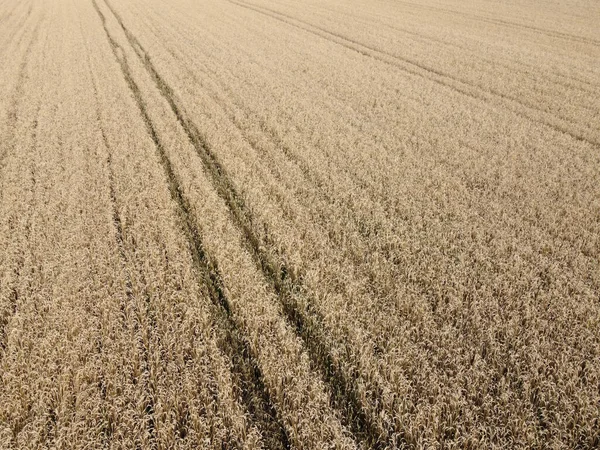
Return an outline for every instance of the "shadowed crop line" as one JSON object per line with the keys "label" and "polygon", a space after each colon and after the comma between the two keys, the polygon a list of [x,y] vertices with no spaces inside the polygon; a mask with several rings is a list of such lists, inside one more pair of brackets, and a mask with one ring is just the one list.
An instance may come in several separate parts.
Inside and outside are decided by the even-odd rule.
{"label": "shadowed crop line", "polygon": [[229,302],[225,295],[221,277],[216,264],[209,259],[202,244],[191,207],[184,195],[165,150],[147,110],[138,85],[132,77],[125,55],[119,55],[120,46],[112,37],[107,29],[105,17],[96,5],[96,0],[92,0],[95,8],[101,19],[113,52],[119,63],[125,79],[134,97],[149,134],[156,148],[165,173],[171,197],[176,207],[181,226],[188,242],[201,287],[207,289],[210,298],[216,308],[214,320],[220,325],[219,332],[223,334],[218,342],[220,350],[229,357],[232,363],[232,371],[244,405],[251,416],[251,420],[263,434],[263,439],[273,449],[290,449],[289,436],[279,418],[264,384],[262,372],[253,355],[247,340],[235,322]]}
{"label": "shadowed crop line", "polygon": [[[207,170],[216,191],[225,202],[236,226],[242,231],[246,247],[280,299],[286,318],[302,340],[313,365],[319,369],[330,390],[332,406],[342,413],[342,420],[352,431],[356,439],[375,449],[384,447],[383,440],[390,438],[392,431],[381,429],[376,419],[366,412],[360,399],[359,389],[355,379],[344,369],[341,362],[336,362],[332,351],[326,342],[323,319],[316,311],[303,311],[296,299],[297,294],[309,299],[301,282],[283,262],[276,262],[276,258],[264,248],[261,241],[252,229],[253,218],[240,195],[203,136],[176,100],[172,89],[163,79],[152,64],[150,57],[140,43],[124,25],[121,18],[106,0],[105,0],[124,32],[134,50],[155,82],[160,92],[167,101]],[[315,304],[312,299],[308,303]],[[375,402],[379,405],[383,402]]]}
{"label": "shadowed crop line", "polygon": [[[380,50],[289,15],[263,7],[231,0],[227,0],[234,5],[254,11],[310,33],[363,55],[397,68],[405,72],[425,79],[450,89],[461,94],[490,105],[500,106],[517,115],[534,123],[546,126],[558,132],[563,133],[578,141],[586,143],[595,147],[600,147],[600,141],[584,136],[590,130],[586,129],[580,130],[571,119],[556,116],[534,107],[525,104],[519,100],[493,90],[486,90],[430,67],[425,66],[409,59]],[[534,113],[548,115],[559,121],[566,122],[566,125],[556,125],[547,120],[534,118],[530,114],[530,109]],[[494,104],[487,96],[495,97],[501,102]],[[302,23],[305,27],[289,21],[291,20]],[[404,65],[415,66],[414,70]],[[577,129],[572,132],[571,127]],[[509,105],[513,102],[517,105]]]}

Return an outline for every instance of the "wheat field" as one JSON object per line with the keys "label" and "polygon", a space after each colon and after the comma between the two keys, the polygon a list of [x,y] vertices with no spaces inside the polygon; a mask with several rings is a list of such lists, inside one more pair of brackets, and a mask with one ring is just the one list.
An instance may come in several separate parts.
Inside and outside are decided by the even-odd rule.
{"label": "wheat field", "polygon": [[0,0],[0,449],[600,449],[600,3],[591,0],[143,0]]}

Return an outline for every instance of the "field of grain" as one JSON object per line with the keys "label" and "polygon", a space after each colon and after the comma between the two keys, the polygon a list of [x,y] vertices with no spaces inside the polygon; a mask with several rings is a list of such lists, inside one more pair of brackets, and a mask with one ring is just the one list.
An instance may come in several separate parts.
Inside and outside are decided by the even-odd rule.
{"label": "field of grain", "polygon": [[125,0],[0,0],[0,449],[600,449],[600,3],[593,0]]}

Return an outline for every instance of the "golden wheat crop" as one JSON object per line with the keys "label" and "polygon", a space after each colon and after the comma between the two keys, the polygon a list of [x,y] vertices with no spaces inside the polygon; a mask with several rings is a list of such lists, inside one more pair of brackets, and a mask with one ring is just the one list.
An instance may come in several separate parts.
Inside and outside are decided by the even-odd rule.
{"label": "golden wheat crop", "polygon": [[544,1],[264,0],[0,0],[0,449],[391,449],[600,448],[600,6],[591,0]]}

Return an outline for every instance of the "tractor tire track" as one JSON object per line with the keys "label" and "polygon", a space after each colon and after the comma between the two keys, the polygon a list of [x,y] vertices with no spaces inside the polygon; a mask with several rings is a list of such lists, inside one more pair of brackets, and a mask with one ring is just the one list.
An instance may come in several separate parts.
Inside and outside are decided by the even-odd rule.
{"label": "tractor tire track", "polygon": [[[492,106],[500,106],[534,123],[546,126],[557,132],[566,134],[578,141],[583,142],[597,148],[600,148],[600,141],[593,134],[593,130],[586,127],[577,126],[572,120],[558,117],[536,108],[527,105],[520,101],[494,90],[484,90],[438,70],[413,61],[366,45],[362,43],[296,18],[273,10],[232,0],[227,0],[233,4],[254,11],[310,33],[363,55],[400,69],[405,72],[433,82],[476,100]],[[541,120],[535,117],[536,114],[543,116]],[[300,25],[291,21],[302,23]]]}
{"label": "tractor tire track", "polygon": [[[405,28],[400,27],[381,21],[382,16],[378,15],[368,19],[364,19],[357,15],[350,12],[341,11],[337,9],[320,5],[321,9],[328,12],[328,14],[341,14],[347,17],[352,21],[357,21],[368,27],[384,27],[407,35],[414,39],[429,42],[439,46],[457,49],[463,52],[468,52],[470,58],[479,60],[486,64],[499,66],[510,72],[517,72],[525,76],[531,75],[532,70],[539,69],[534,64],[530,64],[510,58],[502,57],[503,61],[500,61],[500,56],[495,59],[486,58],[476,51],[470,46],[453,42],[449,42],[441,38],[426,34],[422,34]],[[589,94],[595,95],[600,86],[588,80],[582,79],[570,74],[554,72],[543,73],[549,81],[558,85],[583,92]],[[589,106],[584,108],[589,110]]]}
{"label": "tractor tire track", "polygon": [[191,206],[185,197],[153,123],[146,110],[145,102],[137,84],[133,78],[121,46],[116,42],[108,30],[105,16],[100,10],[95,0],[91,0],[101,20],[112,50],[119,63],[125,79],[135,98],[138,108],[156,148],[164,170],[173,202],[176,206],[183,231],[188,241],[201,286],[206,289],[215,307],[215,321],[219,326],[219,347],[232,363],[232,370],[244,404],[254,423],[262,433],[265,444],[274,449],[290,449],[289,437],[277,414],[264,384],[262,372],[251,351],[248,342],[235,322],[221,279],[218,269],[205,252],[195,221]]}
{"label": "tractor tire track", "polygon": [[[210,80],[233,99],[233,106],[229,105],[214,92],[206,93],[227,117],[239,132],[245,142],[260,155],[264,158],[270,174],[281,183],[286,183],[281,174],[268,162],[268,154],[247,131],[235,113],[242,112],[247,119],[252,115],[252,111],[235,99],[234,93],[223,83],[216,79]],[[293,153],[292,149],[277,136],[274,128],[269,125],[262,119],[255,117],[259,128],[263,137],[282,151],[284,155],[300,172],[305,182],[315,185],[319,188],[316,193],[330,204],[334,203],[333,199],[323,191],[324,182],[310,169],[308,163]],[[183,63],[186,73],[197,84],[202,87],[203,83],[196,73],[188,64]],[[181,52],[177,51],[165,45],[164,50],[177,60],[185,61],[186,56]],[[270,191],[271,194],[277,197],[282,205],[285,203],[279,192]],[[209,67],[205,66],[205,73],[208,77],[212,77],[207,71]],[[158,39],[158,34],[153,29],[153,33]]]}
{"label": "tractor tire track", "polygon": [[[301,282],[284,263],[263,247],[263,243],[253,230],[252,226],[254,220],[240,195],[224,169],[198,129],[177,101],[171,87],[164,80],[153,65],[148,54],[136,38],[125,26],[121,18],[108,1],[105,2],[121,26],[131,45],[167,101],[207,170],[216,191],[225,202],[236,225],[242,232],[248,250],[280,299],[286,318],[303,342],[314,366],[318,368],[329,388],[333,405],[342,415],[344,423],[351,429],[356,439],[374,449],[383,448],[383,441],[391,439],[392,435],[400,436],[400,441],[404,440],[401,432],[383,429],[378,425],[375,414],[367,413],[362,403],[357,382],[343,367],[343,362],[336,360],[327,341],[323,318],[312,308],[310,312],[302,309],[297,298],[301,294],[306,300],[308,296]],[[382,404],[377,400],[382,394],[381,390],[375,389],[374,404]],[[308,304],[314,304],[313,300],[308,300]]]}
{"label": "tractor tire track", "polygon": [[584,43],[589,45],[598,46],[600,45],[600,40],[570,34],[554,30],[550,30],[529,25],[521,24],[505,20],[486,17],[475,14],[470,14],[457,11],[452,9],[420,4],[406,1],[400,1],[400,3],[421,9],[446,13],[473,20],[520,29],[530,30],[543,35],[551,37],[558,38],[574,42]]}

